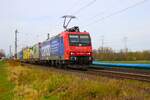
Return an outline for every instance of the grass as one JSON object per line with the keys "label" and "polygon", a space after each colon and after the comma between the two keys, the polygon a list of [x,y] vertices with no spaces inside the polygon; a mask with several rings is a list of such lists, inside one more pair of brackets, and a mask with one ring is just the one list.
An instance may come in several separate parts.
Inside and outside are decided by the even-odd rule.
{"label": "grass", "polygon": [[101,61],[99,62],[110,63],[123,63],[136,64],[150,64],[150,61],[142,60],[138,60],[140,61]]}
{"label": "grass", "polygon": [[8,78],[7,73],[7,68],[6,70],[7,66],[3,63],[5,62],[0,61],[0,100],[12,100],[13,96],[13,94],[12,90],[14,86],[9,80],[8,82],[7,76]]}
{"label": "grass", "polygon": [[94,77],[94,80],[90,78],[88,78],[84,76],[76,76],[76,74],[70,74],[57,71],[53,70],[45,70],[34,67],[32,68],[24,66],[22,66],[18,63],[12,61],[6,64],[4,62],[0,62],[0,100],[91,100],[123,100],[150,100],[150,83],[136,81],[130,80],[121,80],[111,79],[104,77]]}
{"label": "grass", "polygon": [[[49,69],[50,70],[45,70],[34,67],[32,68],[25,66],[23,66],[19,65],[15,66],[12,61],[9,65],[11,67],[7,67],[8,76],[8,80],[14,84],[16,85],[13,89],[13,100],[134,100],[150,100],[150,83],[141,82],[137,81],[129,80],[121,80],[111,79],[103,77],[96,77],[95,75],[95,79],[90,79],[83,76],[79,77],[74,74],[69,74]],[[5,75],[5,80],[2,80],[8,82],[6,79],[6,76]],[[4,95],[2,96],[6,96],[8,95]]]}

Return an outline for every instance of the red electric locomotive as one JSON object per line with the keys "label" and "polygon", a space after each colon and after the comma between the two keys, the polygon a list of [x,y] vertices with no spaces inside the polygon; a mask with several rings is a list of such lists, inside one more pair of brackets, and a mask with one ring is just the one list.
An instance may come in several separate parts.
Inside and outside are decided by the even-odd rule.
{"label": "red electric locomotive", "polygon": [[73,64],[91,64],[92,62],[92,48],[91,39],[89,33],[85,31],[84,32],[80,32],[78,27],[75,26],[75,27],[67,29],[66,31],[61,33],[61,37],[62,35],[64,39],[64,58],[67,62],[68,60],[68,63]]}

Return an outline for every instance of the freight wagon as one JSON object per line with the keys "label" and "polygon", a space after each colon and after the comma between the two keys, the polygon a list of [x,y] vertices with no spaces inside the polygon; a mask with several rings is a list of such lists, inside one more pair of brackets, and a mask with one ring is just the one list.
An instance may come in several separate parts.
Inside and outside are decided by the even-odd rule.
{"label": "freight wagon", "polygon": [[43,42],[42,44],[41,42],[40,48],[41,46],[40,51],[41,54],[40,59],[43,63],[44,62],[57,65],[58,64],[63,64],[65,60],[64,57],[64,45],[63,38],[61,34],[60,34],[56,36],[51,38],[51,39],[48,40]]}
{"label": "freight wagon", "polygon": [[38,63],[40,60],[40,43],[36,44],[32,47],[32,58],[33,62]]}
{"label": "freight wagon", "polygon": [[28,47],[25,48],[24,47],[22,53],[23,51],[23,61],[26,62],[30,62],[31,60],[30,56],[31,58],[30,54],[31,56],[31,49]]}
{"label": "freight wagon", "polygon": [[23,60],[23,51],[21,49],[21,51],[17,53],[17,60]]}

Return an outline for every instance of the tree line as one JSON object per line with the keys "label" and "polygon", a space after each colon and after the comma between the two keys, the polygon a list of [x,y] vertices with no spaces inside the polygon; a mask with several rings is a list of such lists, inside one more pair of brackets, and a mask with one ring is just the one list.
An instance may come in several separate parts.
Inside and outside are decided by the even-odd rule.
{"label": "tree line", "polygon": [[100,49],[95,50],[97,49],[93,50],[93,56],[95,60],[110,61],[129,61],[144,60],[150,60],[150,50],[138,51],[132,52],[134,51],[122,50],[118,51],[120,52],[114,52],[116,51],[112,50],[112,48],[98,48]]}
{"label": "tree line", "polygon": [[3,57],[5,57],[5,53],[3,49],[0,49],[0,59]]}

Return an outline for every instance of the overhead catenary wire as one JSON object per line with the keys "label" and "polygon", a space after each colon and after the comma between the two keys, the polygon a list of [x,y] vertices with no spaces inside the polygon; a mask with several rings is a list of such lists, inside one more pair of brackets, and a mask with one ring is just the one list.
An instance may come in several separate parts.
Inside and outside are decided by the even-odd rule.
{"label": "overhead catenary wire", "polygon": [[75,8],[72,6],[75,6],[81,3],[81,1],[85,1],[83,0],[77,0],[66,10],[66,14],[67,14],[72,10],[70,9]]}
{"label": "overhead catenary wire", "polygon": [[[85,9],[96,2],[96,0],[91,0],[91,1],[87,3],[87,4],[80,8],[76,11],[73,13],[70,14],[72,15],[76,15],[81,12],[81,11]],[[76,4],[82,0],[80,0],[74,3],[75,4]]]}
{"label": "overhead catenary wire", "polygon": [[[33,35],[31,35],[31,33],[18,32],[20,33],[18,36],[19,40],[18,38],[18,46],[19,48],[23,48],[31,45],[36,43],[37,37],[33,37]],[[22,37],[23,37],[23,38],[22,39]]]}
{"label": "overhead catenary wire", "polygon": [[138,2],[134,4],[123,9],[117,11],[109,14],[109,15],[102,17],[97,20],[94,21],[89,24],[85,25],[88,26],[89,26],[99,22],[106,19],[116,15],[124,12],[130,9],[142,4],[148,1],[149,0],[145,0]]}
{"label": "overhead catenary wire", "polygon": [[96,2],[96,0],[93,0],[91,1],[84,6],[80,8],[76,11],[72,14],[75,15],[79,13],[83,10],[90,6]]}

